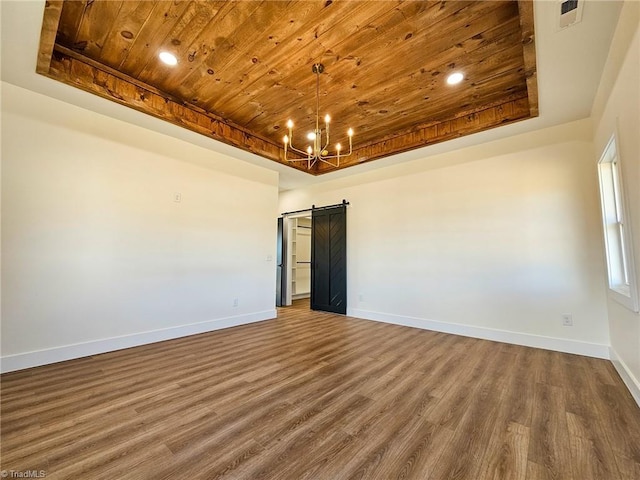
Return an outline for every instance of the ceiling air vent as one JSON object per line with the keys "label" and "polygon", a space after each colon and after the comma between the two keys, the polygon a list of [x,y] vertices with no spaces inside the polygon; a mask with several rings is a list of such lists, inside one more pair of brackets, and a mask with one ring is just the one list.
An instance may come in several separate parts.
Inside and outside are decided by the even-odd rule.
{"label": "ceiling air vent", "polygon": [[584,0],[559,0],[559,21],[558,25],[559,29],[563,29],[581,22]]}

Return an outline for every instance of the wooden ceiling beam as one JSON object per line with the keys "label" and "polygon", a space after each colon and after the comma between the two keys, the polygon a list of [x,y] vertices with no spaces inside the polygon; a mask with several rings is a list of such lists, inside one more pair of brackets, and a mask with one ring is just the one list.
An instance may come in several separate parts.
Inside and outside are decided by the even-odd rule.
{"label": "wooden ceiling beam", "polygon": [[322,174],[364,163],[388,156],[390,151],[396,154],[453,139],[466,135],[483,131],[517,121],[530,118],[528,98],[524,97],[449,120],[416,128],[413,131],[362,147],[356,148],[351,156],[344,159],[338,168],[323,164],[318,166],[316,174]]}
{"label": "wooden ceiling beam", "polygon": [[[56,46],[56,53],[52,56],[49,70],[46,75],[68,84],[193,131],[280,163],[314,175],[320,175],[337,169],[321,163],[313,171],[307,171],[303,163],[285,162],[281,146],[260,138],[241,128],[230,124],[193,106],[175,99],[134,79],[124,79],[120,72],[109,72],[107,67],[100,68],[94,61],[92,66],[63,47]],[[524,119],[530,117],[528,98],[522,97],[443,122],[425,124],[409,132],[356,148],[352,156],[344,159],[338,170],[357,165],[393,154],[415,149]]]}
{"label": "wooden ceiling beam", "polygon": [[65,47],[56,47],[56,52],[52,55],[48,71],[41,73],[64,83],[132,108],[141,112],[204,135],[211,138],[263,157],[301,170],[306,171],[303,166],[284,161],[280,145],[260,137],[238,126],[233,125],[217,117],[195,108],[132,79],[124,79],[122,74],[117,75],[107,67],[101,68],[94,62],[89,63],[62,51]]}
{"label": "wooden ceiling beam", "polygon": [[63,0],[50,0],[46,2],[45,7],[38,54],[36,68],[36,73],[47,74],[50,65],[61,15],[62,14]]}
{"label": "wooden ceiling beam", "polygon": [[536,58],[534,25],[533,0],[518,0],[519,13],[521,29],[522,39],[523,56],[525,69],[525,75],[529,99],[530,111],[531,117],[537,117],[539,114]]}
{"label": "wooden ceiling beam", "polygon": [[497,100],[493,95],[487,98],[481,97],[471,103],[463,105],[456,109],[450,106],[436,119],[422,122],[420,125],[416,126],[409,124],[405,128],[392,132],[379,127],[375,122],[371,122],[372,126],[370,127],[373,132],[371,136],[377,140],[358,144],[358,148],[362,148],[400,136],[405,135],[415,130],[450,121],[456,118],[469,116],[492,107],[498,106],[513,101],[528,97],[525,89],[509,93],[502,94]]}

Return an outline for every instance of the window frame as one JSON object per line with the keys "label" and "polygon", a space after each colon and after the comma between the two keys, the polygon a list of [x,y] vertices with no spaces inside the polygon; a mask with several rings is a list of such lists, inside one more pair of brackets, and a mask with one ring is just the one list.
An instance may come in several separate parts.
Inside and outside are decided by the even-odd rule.
{"label": "window frame", "polygon": [[598,162],[598,172],[603,229],[607,268],[607,282],[609,297],[635,312],[639,311],[638,287],[635,272],[635,264],[633,254],[631,231],[624,185],[624,177],[621,165],[621,159],[617,131],[609,139]]}

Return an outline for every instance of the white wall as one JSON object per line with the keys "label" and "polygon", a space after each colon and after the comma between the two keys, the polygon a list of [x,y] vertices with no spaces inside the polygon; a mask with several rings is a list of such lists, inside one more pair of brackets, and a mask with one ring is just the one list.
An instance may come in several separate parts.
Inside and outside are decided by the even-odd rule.
{"label": "white wall", "polygon": [[[604,283],[604,268],[597,187],[597,175],[589,119],[469,148],[304,189],[280,193],[280,212],[348,200],[348,313],[360,317],[597,356],[607,357],[609,340]],[[574,327],[563,327],[561,315],[567,313],[573,314]]]}
{"label": "white wall", "polygon": [[[275,268],[274,264],[278,189],[276,173],[119,121],[4,83],[2,89],[2,367],[3,371],[274,317]],[[174,201],[175,192],[183,196],[180,203]]]}
{"label": "white wall", "polygon": [[[617,128],[620,161],[622,167],[626,193],[628,197],[629,223],[632,231],[636,278],[640,279],[640,73],[640,4],[632,1],[625,3],[612,45],[608,63],[603,74],[603,81],[594,106],[593,116],[594,120],[596,156],[594,162],[598,160],[608,140]],[[640,405],[640,315],[629,310],[610,298],[608,308],[612,352],[611,358]]]}

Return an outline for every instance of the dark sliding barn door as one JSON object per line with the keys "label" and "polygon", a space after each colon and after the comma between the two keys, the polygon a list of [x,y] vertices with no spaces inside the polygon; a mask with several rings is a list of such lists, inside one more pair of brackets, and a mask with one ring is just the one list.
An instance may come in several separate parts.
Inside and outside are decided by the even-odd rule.
{"label": "dark sliding barn door", "polygon": [[347,293],[346,274],[347,270],[346,257],[346,204],[334,207],[312,210],[312,238],[311,257],[312,267],[311,286],[311,309],[342,314],[346,314],[347,302]]}

